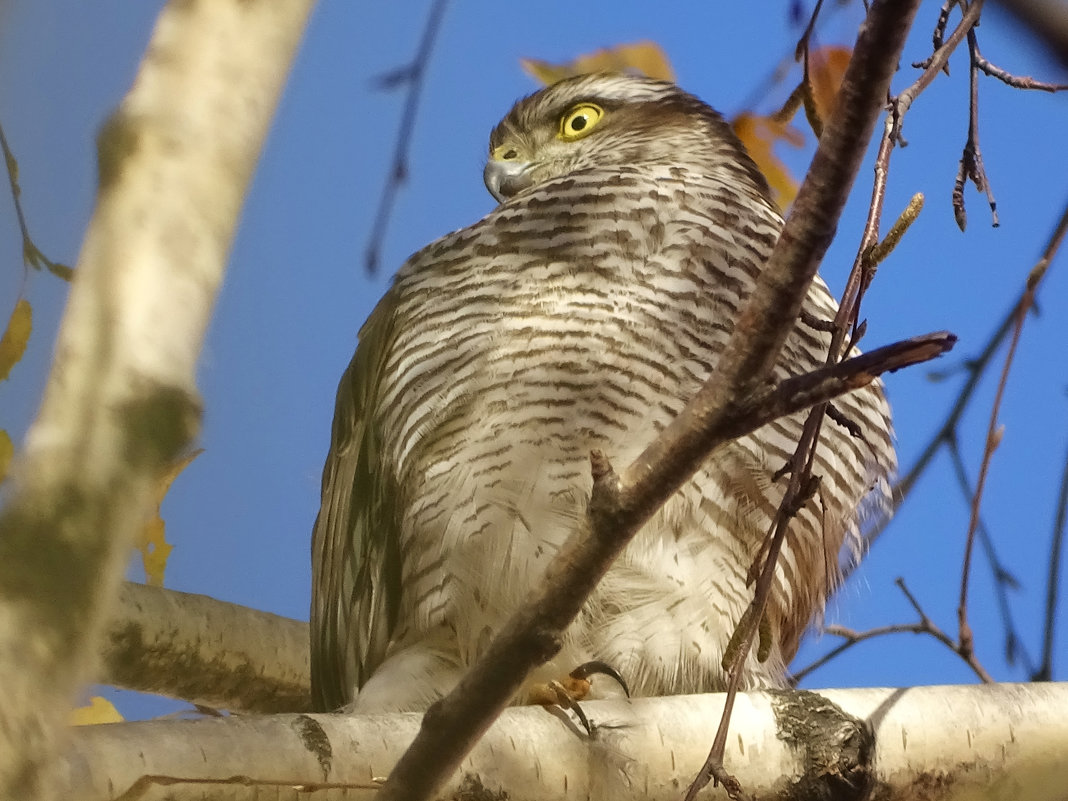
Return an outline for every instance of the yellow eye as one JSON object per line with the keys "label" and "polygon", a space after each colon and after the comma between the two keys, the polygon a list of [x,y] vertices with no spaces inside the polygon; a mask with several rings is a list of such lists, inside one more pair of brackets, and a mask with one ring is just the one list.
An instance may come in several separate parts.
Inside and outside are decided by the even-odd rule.
{"label": "yellow eye", "polygon": [[572,108],[561,118],[558,138],[567,141],[573,141],[584,137],[597,125],[604,115],[604,110],[595,104],[583,103]]}

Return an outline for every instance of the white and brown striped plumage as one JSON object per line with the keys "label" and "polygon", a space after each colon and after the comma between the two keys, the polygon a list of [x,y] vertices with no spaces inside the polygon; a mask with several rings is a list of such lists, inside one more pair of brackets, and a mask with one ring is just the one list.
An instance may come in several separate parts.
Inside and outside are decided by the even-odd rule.
{"label": "white and brown striped plumage", "polygon": [[[626,465],[668,423],[708,376],[783,222],[759,173],[722,119],[705,104],[668,83],[602,73],[566,80],[519,102],[493,132],[485,181],[502,203],[482,220],[433,243],[408,260],[362,330],[358,350],[341,381],[313,546],[312,659],[315,704],[327,710],[350,704],[363,711],[421,709],[448,691],[530,589],[582,515],[590,486],[588,452],[601,448],[616,465]],[[775,478],[795,446],[804,416],[795,414],[724,447],[642,530],[591,597],[548,673],[558,675],[591,658],[618,668],[638,695],[698,692],[723,688],[722,652],[752,593],[744,579],[782,495],[785,480]],[[748,684],[778,684],[804,630],[833,588],[842,544],[854,540],[860,506],[885,501],[888,476],[895,467],[888,407],[877,383],[837,404],[864,432],[858,439],[836,424],[825,424],[816,460],[821,490],[792,523],[768,614],[774,647],[765,663],[749,657]],[[803,373],[823,363],[829,336],[800,324],[786,344],[775,377]],[[836,303],[818,278],[807,296],[806,311],[819,319],[831,319]]]}

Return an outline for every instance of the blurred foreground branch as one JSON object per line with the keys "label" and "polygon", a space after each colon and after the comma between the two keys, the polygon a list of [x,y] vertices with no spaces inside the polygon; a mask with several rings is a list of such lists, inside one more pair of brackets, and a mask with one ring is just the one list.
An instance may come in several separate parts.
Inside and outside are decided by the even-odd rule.
{"label": "blurred foreground branch", "polygon": [[100,177],[96,206],[82,248],[42,405],[15,470],[15,491],[0,516],[0,800],[50,798],[54,764],[71,701],[95,672],[95,654],[137,530],[147,516],[157,480],[167,465],[190,444],[200,424],[195,367],[244,196],[310,8],[310,0],[283,3],[226,0],[197,4],[172,0],[161,13],[133,88],[102,130],[98,141]]}
{"label": "blurred foreground branch", "polygon": [[159,694],[207,707],[246,712],[301,712],[310,709],[309,639],[307,623],[202,596],[127,582],[120,589],[116,610],[106,629],[100,652],[103,665],[102,681],[126,689]]}

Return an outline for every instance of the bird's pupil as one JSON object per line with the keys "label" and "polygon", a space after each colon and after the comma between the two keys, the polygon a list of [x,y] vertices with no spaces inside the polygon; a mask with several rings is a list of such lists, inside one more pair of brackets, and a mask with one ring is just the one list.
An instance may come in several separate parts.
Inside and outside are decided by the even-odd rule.
{"label": "bird's pupil", "polygon": [[581,131],[586,127],[587,123],[587,118],[584,116],[579,116],[574,118],[572,122],[572,129],[575,131]]}
{"label": "bird's pupil", "polygon": [[503,155],[503,159],[508,160],[514,159],[517,157],[517,153],[514,149],[510,149]]}

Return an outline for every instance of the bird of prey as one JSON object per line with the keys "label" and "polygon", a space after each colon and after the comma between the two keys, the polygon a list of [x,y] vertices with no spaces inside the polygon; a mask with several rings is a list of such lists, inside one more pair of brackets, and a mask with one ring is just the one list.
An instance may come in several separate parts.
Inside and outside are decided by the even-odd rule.
{"label": "bird of prey", "polygon": [[[604,73],[566,79],[519,101],[492,132],[484,180],[499,205],[484,218],[425,247],[406,262],[360,332],[359,345],[340,382],[313,541],[312,660],[314,703],[322,710],[391,711],[423,709],[450,690],[539,580],[554,553],[582,521],[591,488],[589,453],[598,448],[616,465],[627,465],[670,422],[709,377],[781,229],[782,219],[763,176],[720,114],[670,82]],[[754,591],[746,579],[785,491],[784,469],[801,433],[804,413],[777,420],[719,449],[636,536],[584,605],[542,677],[557,676],[588,660],[601,660],[621,672],[636,695],[713,692],[724,688],[723,652]],[[747,657],[744,685],[778,686],[804,632],[836,584],[842,552],[857,543],[861,516],[888,503],[888,478],[896,468],[889,409],[877,381],[835,402],[847,425],[824,424],[814,459],[820,488],[792,520],[778,563],[764,623],[769,653]],[[831,336],[817,323],[833,319],[837,303],[817,277],[773,373],[777,381],[824,365]]]}

